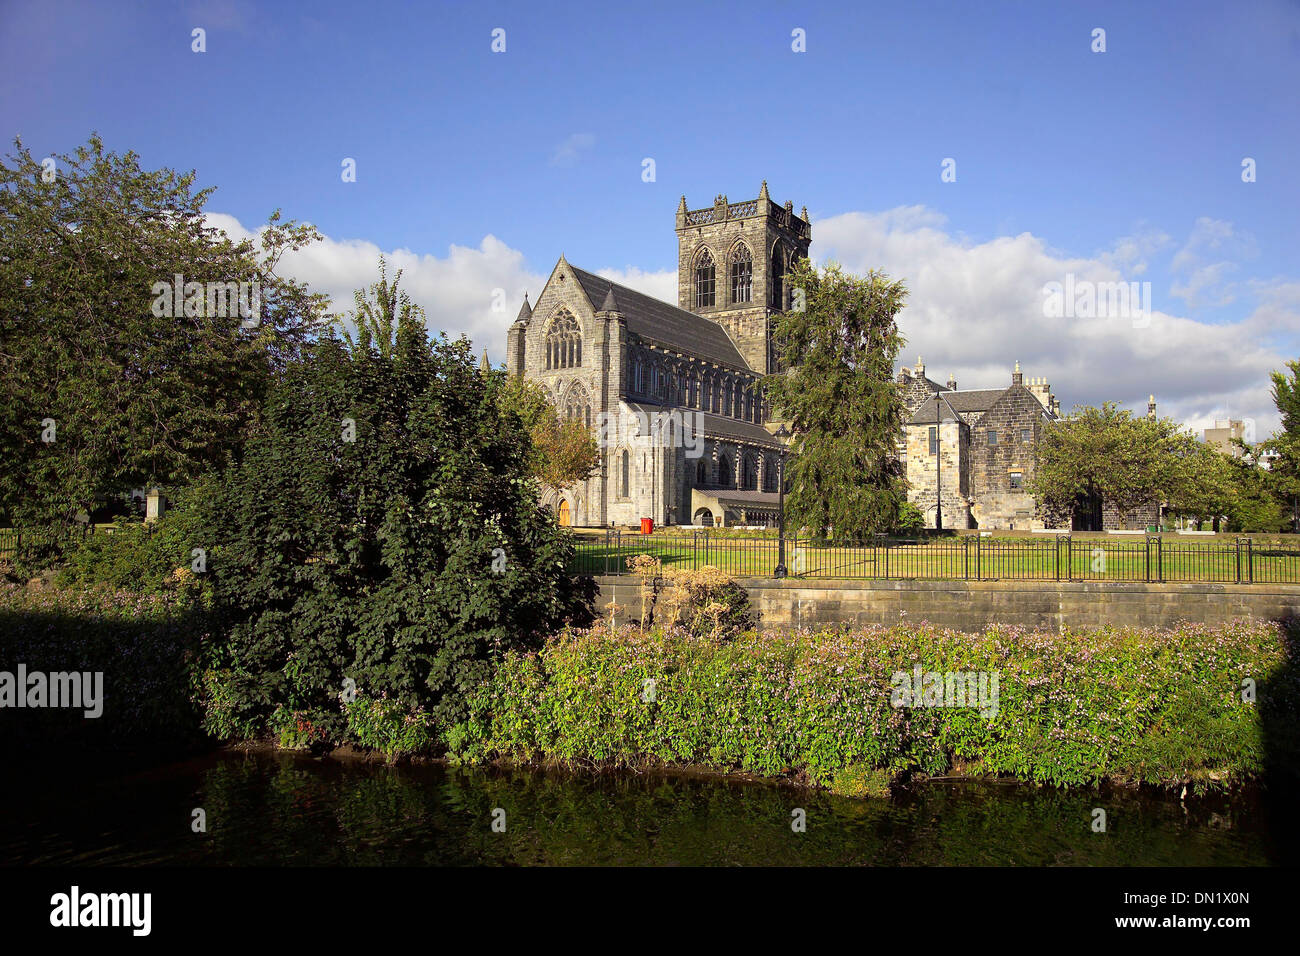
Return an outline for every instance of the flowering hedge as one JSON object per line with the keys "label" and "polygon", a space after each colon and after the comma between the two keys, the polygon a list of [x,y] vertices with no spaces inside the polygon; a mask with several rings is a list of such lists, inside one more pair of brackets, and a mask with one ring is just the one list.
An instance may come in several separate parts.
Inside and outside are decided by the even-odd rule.
{"label": "flowering hedge", "polygon": [[[678,632],[596,629],[559,635],[537,653],[511,653],[471,701],[471,716],[445,735],[452,757],[471,762],[497,758],[619,765],[684,764],[833,784],[877,768],[891,777],[909,773],[940,775],[955,767],[1049,784],[1082,786],[1105,778],[1166,785],[1222,785],[1260,776],[1274,763],[1295,767],[1293,745],[1300,685],[1287,662],[1291,638],[1277,625],[1245,621],[1220,627],[1186,625],[1167,630],[1111,629],[1061,635],[995,626],[976,636],[921,625],[752,634],[724,644]],[[970,707],[893,707],[894,674],[921,671],[997,673],[999,706],[991,718]],[[1245,680],[1255,681],[1257,701],[1242,699]]]}

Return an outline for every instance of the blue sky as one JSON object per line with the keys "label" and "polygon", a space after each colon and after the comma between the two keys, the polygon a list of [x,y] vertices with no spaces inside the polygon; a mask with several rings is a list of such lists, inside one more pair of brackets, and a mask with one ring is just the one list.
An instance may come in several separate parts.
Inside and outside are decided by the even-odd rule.
{"label": "blue sky", "polygon": [[[302,276],[345,302],[383,251],[401,265],[435,326],[466,332],[498,358],[524,286],[536,292],[558,255],[672,299],[676,256],[673,216],[680,194],[696,209],[723,191],[733,200],[752,198],[765,178],[775,200],[809,208],[815,259],[837,258],[856,271],[875,266],[906,279],[914,291],[901,328],[936,379],[954,372],[963,388],[1000,384],[1017,358],[1028,375],[1047,375],[1065,405],[1114,399],[1136,404],[1155,391],[1162,410],[1197,425],[1229,413],[1272,425],[1266,371],[1300,354],[1300,242],[1300,3],[1270,0],[1248,3],[715,3],[663,4],[529,3],[0,3],[0,131],[42,153],[69,151],[97,129],[112,149],[138,151],[147,165],[198,169],[200,183],[219,187],[209,206],[233,232],[255,230],[273,208],[317,225],[330,242],[295,265]],[[1154,322],[1142,329],[1120,319],[1058,322],[1041,316],[1041,285],[1065,275],[1150,283]],[[488,306],[494,288],[507,290],[508,315]],[[341,182],[340,162],[356,159],[356,183]],[[206,30],[206,53],[191,52],[193,28]],[[956,160],[956,182],[940,181],[943,159]],[[1257,181],[1241,181],[1243,158],[1256,160]],[[492,29],[505,29],[506,52],[492,53]],[[1092,52],[1094,28],[1105,29],[1106,52]],[[791,50],[794,29],[806,31],[806,53]],[[655,160],[655,182],[642,182],[643,159]]]}

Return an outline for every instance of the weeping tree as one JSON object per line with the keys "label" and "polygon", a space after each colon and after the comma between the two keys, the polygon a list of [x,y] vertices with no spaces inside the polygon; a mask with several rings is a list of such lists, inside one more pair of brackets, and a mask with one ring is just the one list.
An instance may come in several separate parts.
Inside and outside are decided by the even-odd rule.
{"label": "weeping tree", "polygon": [[794,293],[794,308],[777,316],[774,332],[780,371],[763,381],[776,418],[786,422],[793,433],[787,477],[789,488],[785,506],[791,522],[817,533],[852,538],[896,528],[906,492],[897,446],[903,424],[903,401],[893,380],[893,368],[902,340],[895,321],[907,294],[904,284],[872,270],[864,278],[848,274],[833,262],[820,270],[804,259],[796,264],[786,280]]}

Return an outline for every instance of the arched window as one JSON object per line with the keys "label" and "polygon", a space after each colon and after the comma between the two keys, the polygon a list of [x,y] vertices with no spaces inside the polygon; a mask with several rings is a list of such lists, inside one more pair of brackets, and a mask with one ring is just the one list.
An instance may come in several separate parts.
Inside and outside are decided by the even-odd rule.
{"label": "arched window", "polygon": [[562,408],[561,417],[565,419],[576,419],[582,421],[587,427],[591,427],[591,402],[586,388],[579,382],[574,382],[566,394]]}
{"label": "arched window", "polygon": [[645,390],[644,375],[644,364],[639,356],[635,363],[635,372],[634,379],[636,392],[644,394]]}
{"label": "arched window", "polygon": [[770,273],[769,294],[769,305],[773,308],[784,311],[786,307],[786,299],[784,290],[785,268],[785,254],[781,246],[778,244],[773,247]]}
{"label": "arched window", "polygon": [[743,460],[742,469],[742,481],[740,486],[741,490],[757,490],[757,466],[754,458],[750,455],[746,455]]}
{"label": "arched window", "polygon": [[695,287],[695,308],[713,307],[715,303],[715,265],[713,257],[708,250],[704,248],[697,258],[694,271]]}
{"label": "arched window", "polygon": [[738,244],[732,251],[730,264],[731,298],[731,303],[746,303],[751,302],[753,269],[752,255],[748,247],[743,244]]}
{"label": "arched window", "polygon": [[733,391],[729,381],[722,383],[722,389],[723,393],[722,400],[722,410],[721,414],[728,417],[732,416],[732,401]]}
{"label": "arched window", "polygon": [[629,497],[630,456],[629,451],[625,449],[621,455],[621,475],[620,496],[624,498]]}
{"label": "arched window", "polygon": [[557,369],[581,366],[581,335],[579,327],[573,316],[565,310],[561,310],[552,320],[546,334],[546,369]]}
{"label": "arched window", "polygon": [[743,387],[738,381],[734,387],[734,405],[733,403],[734,417],[739,419],[743,418]]}
{"label": "arched window", "polygon": [[724,454],[719,457],[718,464],[718,485],[722,488],[731,488],[734,474],[731,460],[728,455]]}
{"label": "arched window", "polygon": [[705,460],[702,458],[697,461],[696,470],[696,486],[701,488],[705,487],[707,480],[707,470]]}

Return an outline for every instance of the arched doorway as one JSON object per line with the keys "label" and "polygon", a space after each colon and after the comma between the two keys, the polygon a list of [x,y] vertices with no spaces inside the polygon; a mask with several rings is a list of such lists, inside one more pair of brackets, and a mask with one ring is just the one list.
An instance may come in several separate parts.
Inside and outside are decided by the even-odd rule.
{"label": "arched doorway", "polygon": [[571,514],[570,505],[567,499],[561,499],[558,511],[559,521],[559,525],[563,527],[567,527],[571,526]]}
{"label": "arched doorway", "polygon": [[693,524],[699,526],[714,527],[713,515],[710,509],[706,508],[702,508],[697,510],[693,518]]}

